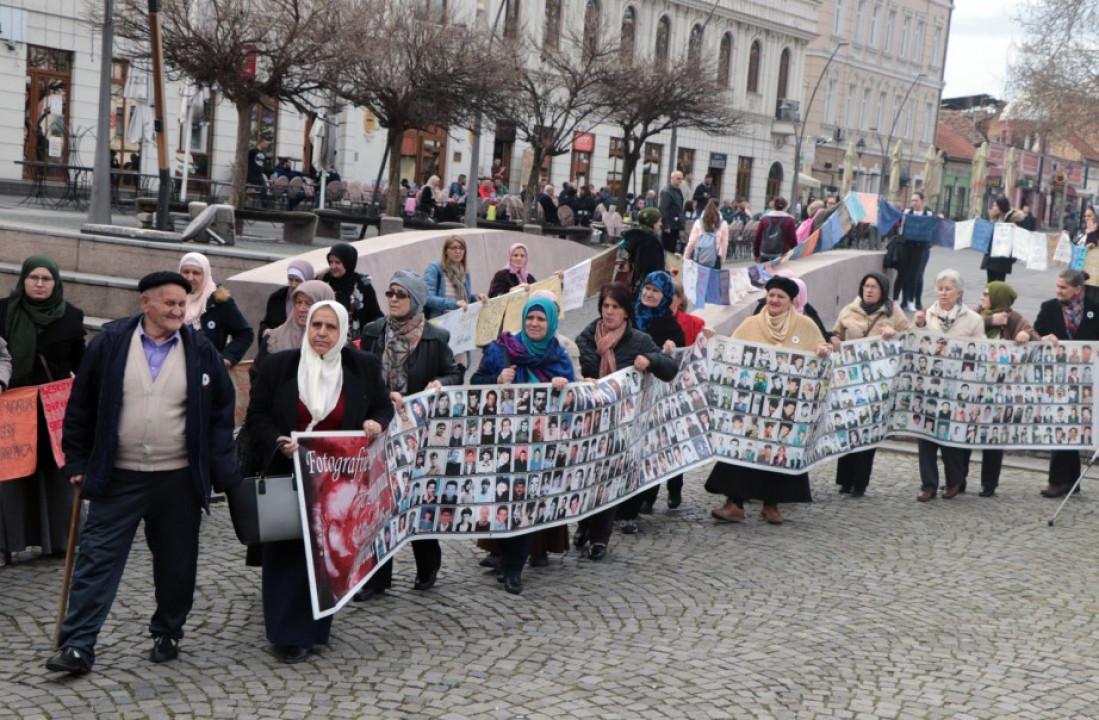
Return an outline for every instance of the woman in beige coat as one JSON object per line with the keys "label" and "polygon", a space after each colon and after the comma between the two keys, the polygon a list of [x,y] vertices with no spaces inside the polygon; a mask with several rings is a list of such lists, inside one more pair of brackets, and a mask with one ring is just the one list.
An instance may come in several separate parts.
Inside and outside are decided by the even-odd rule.
{"label": "woman in beige coat", "polygon": [[[833,329],[832,346],[838,351],[842,341],[879,336],[887,340],[909,327],[909,321],[901,309],[891,301],[889,281],[882,273],[871,272],[861,279],[859,289],[859,296],[841,310]],[[872,471],[876,450],[872,448],[842,456],[837,463],[836,484],[840,486],[840,493],[856,498],[864,496]]]}

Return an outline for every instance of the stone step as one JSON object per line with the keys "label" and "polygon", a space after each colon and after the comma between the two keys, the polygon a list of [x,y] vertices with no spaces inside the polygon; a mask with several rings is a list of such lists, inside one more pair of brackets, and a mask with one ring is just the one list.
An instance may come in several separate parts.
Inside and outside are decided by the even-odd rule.
{"label": "stone step", "polygon": [[[87,316],[112,319],[127,316],[137,312],[138,306],[137,282],[135,278],[62,270],[61,275],[66,300],[80,308]],[[7,296],[17,283],[21,268],[21,263],[0,262],[0,296]]]}

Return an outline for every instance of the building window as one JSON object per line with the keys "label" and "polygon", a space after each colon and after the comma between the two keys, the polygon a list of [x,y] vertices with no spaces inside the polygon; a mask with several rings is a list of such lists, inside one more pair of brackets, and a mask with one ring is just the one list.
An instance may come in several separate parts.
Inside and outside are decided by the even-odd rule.
{"label": "building window", "polygon": [[864,88],[862,98],[859,127],[864,130],[869,128],[871,88]]}
{"label": "building window", "polygon": [[[189,176],[196,178],[210,178],[211,160],[213,152],[214,129],[214,113],[216,105],[216,97],[212,91],[202,96],[196,96],[192,101],[194,105],[191,112],[190,124],[185,143],[186,147],[179,147],[180,152],[189,153],[189,157],[184,156],[183,160],[190,163]],[[207,188],[199,188],[200,191]]]}
{"label": "building window", "polygon": [[845,5],[844,0],[836,0],[836,6],[834,20],[833,34],[841,37],[845,18]]}
{"label": "building window", "polygon": [[862,27],[866,2],[866,0],[858,0],[856,7],[856,11],[854,21],[854,25],[852,35],[853,42],[857,44],[862,42],[863,38],[862,33]]}
{"label": "building window", "polygon": [[[622,184],[623,161],[624,155],[624,142],[622,138],[611,137],[608,156],[607,186],[611,189],[613,195],[617,196]],[[630,214],[623,209],[624,214]]]}
{"label": "building window", "polygon": [[778,162],[774,162],[771,166],[768,175],[765,197],[768,205],[772,199],[781,195],[781,189],[784,173],[782,164]]}
{"label": "building window", "polygon": [[131,162],[130,154],[140,152],[140,141],[128,142],[128,135],[132,132],[140,132],[142,128],[131,128],[131,116],[136,111],[135,103],[125,96],[125,89],[130,70],[128,61],[123,59],[113,59],[112,64],[110,135],[110,147],[113,161],[117,161],[117,167],[121,168],[125,164]]}
{"label": "building window", "polygon": [[632,61],[634,56],[636,29],[636,11],[633,6],[628,6],[624,12],[621,26],[620,37],[620,44],[623,58],[628,62]]}
{"label": "building window", "polygon": [[589,58],[593,56],[598,48],[600,43],[601,23],[601,8],[599,0],[587,0],[584,18],[584,32],[583,36],[585,56]]}
{"label": "building window", "polygon": [[595,137],[591,132],[575,132],[572,147],[572,153],[570,171],[570,179],[575,183],[577,188],[582,188],[590,183],[591,160],[594,151]]}
{"label": "building window", "polygon": [[659,191],[662,175],[661,168],[663,145],[655,143],[646,143],[644,149],[642,160],[642,193],[650,190]]}
{"label": "building window", "polygon": [[[63,164],[67,164],[69,160],[69,123],[71,80],[73,61],[73,52],[50,48],[28,45],[26,70],[24,160]],[[24,177],[36,177],[43,169],[24,166]],[[57,177],[68,177],[64,172],[58,171]],[[49,171],[51,177],[56,173]]]}
{"label": "building window", "polygon": [[844,122],[844,126],[849,129],[854,128],[854,119],[855,121],[854,109],[856,90],[856,86],[852,84],[849,86],[846,98]]}
{"label": "building window", "polygon": [[759,83],[761,56],[761,44],[759,40],[754,40],[751,46],[749,56],[747,87],[747,91],[753,93],[759,93]]}
{"label": "building window", "polygon": [[686,176],[691,176],[693,172],[695,154],[695,150],[691,148],[679,147],[677,151],[676,170],[680,171]]}
{"label": "building window", "polygon": [[887,97],[885,92],[881,92],[879,95],[879,100],[876,117],[875,125],[873,129],[880,133],[884,130],[883,126],[885,113],[885,109],[887,101]]}
{"label": "building window", "polygon": [[825,99],[824,120],[825,124],[835,124],[835,105],[836,83],[836,79],[829,79]]}
{"label": "building window", "polygon": [[891,9],[888,14],[883,40],[883,44],[882,49],[884,53],[892,53],[892,48],[893,36],[895,31],[896,19],[896,10]]}
{"label": "building window", "polygon": [[941,66],[943,61],[942,54],[942,26],[936,26],[933,35],[933,43],[931,63],[936,67]]}
{"label": "building window", "polygon": [[732,32],[726,32],[722,37],[719,50],[717,79],[718,83],[721,88],[728,88],[730,83],[732,59]]}
{"label": "building window", "polygon": [[911,16],[906,15],[902,21],[898,52],[898,58],[903,59],[907,57],[909,41],[909,34],[911,26]]}
{"label": "building window", "polygon": [[868,45],[877,49],[879,38],[879,18],[881,11],[881,4],[875,4],[872,11],[868,36]]}
{"label": "building window", "polygon": [[701,25],[697,24],[692,27],[688,45],[688,61],[692,67],[698,67],[701,63],[703,39],[703,29]]}
{"label": "building window", "polygon": [[666,14],[659,19],[657,27],[655,51],[654,53],[657,64],[662,67],[666,67],[668,62],[669,56],[671,28],[671,22]]}
{"label": "building window", "polygon": [[741,156],[738,159],[736,185],[736,197],[746,200],[750,200],[751,180],[753,158]]}
{"label": "building window", "polygon": [[513,40],[518,37],[520,25],[520,0],[504,0],[503,34],[505,38]]}
{"label": "building window", "polygon": [[777,99],[781,100],[788,97],[788,87],[790,64],[790,52],[788,48],[784,48],[780,56],[778,79],[778,84]]}
{"label": "building window", "polygon": [[543,46],[544,49],[558,49],[560,41],[561,5],[561,0],[546,0]]}
{"label": "building window", "polygon": [[279,106],[277,100],[268,99],[253,105],[251,116],[251,127],[250,148],[256,147],[258,141],[262,139],[270,143],[266,153],[265,172],[269,173],[273,169],[278,150],[278,114]]}
{"label": "building window", "polygon": [[912,61],[918,64],[922,64],[924,52],[925,30],[926,26],[923,21],[918,21],[912,51]]}
{"label": "building window", "polygon": [[932,104],[930,103],[925,103],[924,112],[924,123],[923,142],[930,143],[932,139],[932,133],[934,118]]}

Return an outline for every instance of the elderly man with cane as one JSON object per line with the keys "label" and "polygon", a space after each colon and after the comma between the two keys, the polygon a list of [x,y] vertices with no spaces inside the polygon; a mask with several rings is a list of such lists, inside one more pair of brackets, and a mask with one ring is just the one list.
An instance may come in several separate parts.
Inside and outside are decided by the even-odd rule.
{"label": "elderly man with cane", "polygon": [[235,394],[219,353],[201,333],[182,323],[190,286],[185,278],[175,272],[155,272],[140,279],[141,314],[108,324],[90,344],[75,378],[63,425],[64,474],[91,501],[72,580],[68,610],[59,634],[57,652],[45,663],[48,670],[80,675],[92,670],[96,638],[113,603],[138,524],[144,519],[146,540],[152,554],[156,607],[149,628],[154,640],[148,659],[157,663],[176,659],[186,617],[191,609],[196,578],[201,509],[207,507],[211,485],[220,490],[239,481],[232,435]]}

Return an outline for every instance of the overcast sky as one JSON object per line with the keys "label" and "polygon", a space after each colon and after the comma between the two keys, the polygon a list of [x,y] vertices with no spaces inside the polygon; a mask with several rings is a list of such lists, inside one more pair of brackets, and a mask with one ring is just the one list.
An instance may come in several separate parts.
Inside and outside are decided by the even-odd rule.
{"label": "overcast sky", "polygon": [[1024,0],[956,0],[951,27],[946,61],[944,98],[986,93],[1000,97],[1006,96],[1005,84],[1013,40],[1017,37],[1018,29],[1015,19],[1024,4]]}

